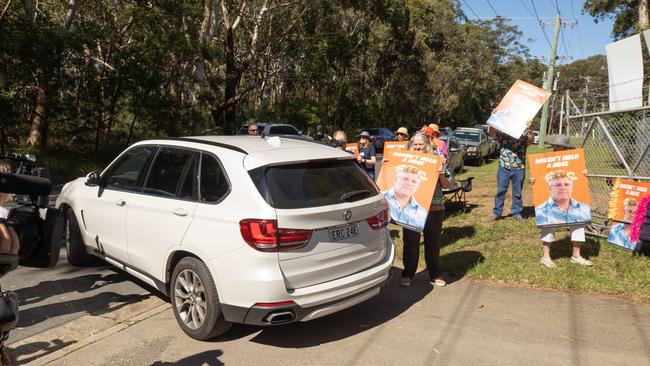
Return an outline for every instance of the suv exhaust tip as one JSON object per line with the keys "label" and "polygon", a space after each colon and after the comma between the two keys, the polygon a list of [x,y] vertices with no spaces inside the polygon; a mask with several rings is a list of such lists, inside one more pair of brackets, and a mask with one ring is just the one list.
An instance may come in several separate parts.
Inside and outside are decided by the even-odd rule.
{"label": "suv exhaust tip", "polygon": [[290,322],[294,320],[295,316],[293,312],[288,310],[282,310],[280,311],[272,312],[267,315],[264,319],[265,322],[272,324],[278,324]]}

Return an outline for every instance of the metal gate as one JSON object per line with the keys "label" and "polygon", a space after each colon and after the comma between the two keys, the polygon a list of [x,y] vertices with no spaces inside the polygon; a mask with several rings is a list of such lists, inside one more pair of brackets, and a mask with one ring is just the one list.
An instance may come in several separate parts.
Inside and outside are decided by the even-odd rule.
{"label": "metal gate", "polygon": [[610,197],[614,181],[618,178],[646,181],[650,179],[650,107],[642,107],[630,110],[613,112],[603,111],[608,102],[602,98],[590,98],[582,93],[571,94],[567,90],[563,104],[560,131],[570,136],[572,145],[584,149],[588,173],[592,207],[592,225],[587,228],[587,232],[594,235],[606,237],[611,223],[608,217]]}

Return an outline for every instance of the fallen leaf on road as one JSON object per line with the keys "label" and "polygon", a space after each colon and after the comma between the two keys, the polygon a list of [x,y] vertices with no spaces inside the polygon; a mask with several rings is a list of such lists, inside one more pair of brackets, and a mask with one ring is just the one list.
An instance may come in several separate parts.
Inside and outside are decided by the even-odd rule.
{"label": "fallen leaf on road", "polygon": [[441,353],[437,350],[438,349],[434,347],[433,349],[436,354],[440,354]]}
{"label": "fallen leaf on road", "polygon": [[486,306],[484,305],[479,305],[478,308],[483,308]]}
{"label": "fallen leaf on road", "polygon": [[562,335],[559,336],[562,338],[564,338],[572,341],[576,341],[576,339],[566,336]]}

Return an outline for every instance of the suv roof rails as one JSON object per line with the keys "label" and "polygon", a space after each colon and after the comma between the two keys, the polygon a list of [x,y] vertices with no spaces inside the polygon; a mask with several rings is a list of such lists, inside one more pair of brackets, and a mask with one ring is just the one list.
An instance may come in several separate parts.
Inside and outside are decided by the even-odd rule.
{"label": "suv roof rails", "polygon": [[186,141],[204,144],[215,146],[223,148],[242,153],[248,155],[248,152],[244,150],[239,147],[219,142],[205,140],[192,138],[182,137],[164,137],[160,138],[152,138],[143,140],[143,141],[152,140],[159,140],[182,141]]}

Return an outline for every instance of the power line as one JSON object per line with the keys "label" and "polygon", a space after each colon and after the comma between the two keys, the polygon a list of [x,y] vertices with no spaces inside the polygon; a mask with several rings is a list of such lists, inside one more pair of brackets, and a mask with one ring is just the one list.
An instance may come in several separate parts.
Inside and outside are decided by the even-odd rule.
{"label": "power line", "polygon": [[579,44],[581,55],[581,57],[585,58],[584,57],[583,43],[581,38],[579,22],[578,23],[578,18],[576,17],[574,9],[574,5],[573,0],[571,0],[571,8],[572,14],[576,22],[576,26]]}
{"label": "power line", "polygon": [[[536,17],[534,15],[525,4],[523,1],[524,0],[519,0],[522,5],[526,10],[532,17]],[[539,19],[538,16],[537,19]]]}
{"label": "power line", "polygon": [[532,6],[534,11],[535,17],[537,18],[538,22],[539,25],[541,29],[545,39],[550,48],[552,48],[551,42],[550,41],[547,36],[541,21],[538,14],[534,3],[533,0],[530,0]]}
{"label": "power line", "polygon": [[463,2],[471,12],[475,15],[478,20],[480,20],[480,18],[477,14],[465,0],[462,0]]}
{"label": "power line", "polygon": [[498,16],[499,18],[499,16],[493,5],[491,4],[490,0],[486,0],[489,6],[492,10],[497,18]]}

